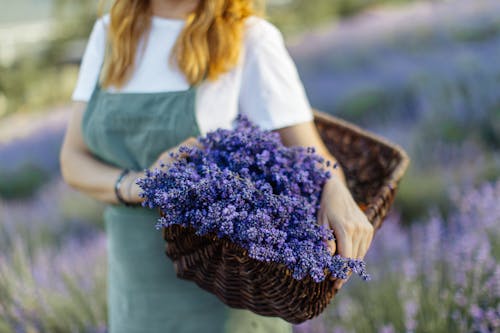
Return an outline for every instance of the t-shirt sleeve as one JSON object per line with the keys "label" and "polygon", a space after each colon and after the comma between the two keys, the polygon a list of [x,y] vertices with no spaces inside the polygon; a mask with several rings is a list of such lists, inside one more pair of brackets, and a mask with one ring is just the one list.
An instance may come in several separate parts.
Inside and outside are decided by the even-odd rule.
{"label": "t-shirt sleeve", "polygon": [[283,36],[279,29],[267,21],[262,20],[260,26],[260,33],[252,36],[245,44],[245,57],[243,65],[241,86],[239,96],[239,113],[245,114],[249,119],[265,130],[272,130],[313,120],[313,113],[295,65],[285,45]]}
{"label": "t-shirt sleeve", "polygon": [[99,73],[104,56],[106,37],[106,25],[107,13],[105,16],[100,18],[95,22],[88,40],[86,46],[81,62],[78,75],[77,81],[71,97],[73,101],[83,101],[88,102],[92,93],[98,78]]}

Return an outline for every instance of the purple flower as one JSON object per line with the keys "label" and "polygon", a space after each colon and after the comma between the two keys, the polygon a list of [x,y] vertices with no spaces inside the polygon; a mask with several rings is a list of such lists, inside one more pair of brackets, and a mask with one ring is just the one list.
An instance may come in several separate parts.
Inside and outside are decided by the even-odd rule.
{"label": "purple flower", "polygon": [[345,279],[350,270],[366,280],[370,279],[363,261],[329,255],[324,239],[334,239],[332,231],[317,224],[317,217],[323,185],[330,176],[329,171],[319,168],[317,164],[325,159],[314,153],[314,147],[287,147],[282,144],[278,133],[262,130],[241,113],[236,120],[236,128],[231,130],[219,128],[198,139],[202,147],[179,147],[179,153],[171,152],[176,161],[159,169],[145,171],[145,177],[137,179],[137,184],[141,187],[144,207],[154,208],[158,207],[168,214],[157,221],[156,229],[176,225],[194,227],[198,236],[213,232],[220,238],[224,237],[248,250],[249,257],[262,261],[283,263],[292,271],[294,278],[301,279],[309,275],[317,282],[324,281],[328,269],[334,277]]}

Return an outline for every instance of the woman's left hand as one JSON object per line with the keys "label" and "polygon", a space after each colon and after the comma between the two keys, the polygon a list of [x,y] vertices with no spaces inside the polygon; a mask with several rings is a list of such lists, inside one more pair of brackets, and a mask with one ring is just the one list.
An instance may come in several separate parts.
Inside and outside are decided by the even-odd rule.
{"label": "woman's left hand", "polygon": [[[363,259],[370,245],[374,232],[374,228],[368,220],[366,216],[354,200],[346,184],[346,178],[339,164],[332,169],[328,168],[332,175],[325,183],[320,200],[320,208],[318,214],[318,224],[326,226],[333,230],[336,241],[328,241],[328,245],[331,250],[332,256],[337,249],[339,254],[344,257]],[[330,152],[323,141],[313,120],[294,125],[281,128],[276,131],[280,134],[283,144],[288,147],[295,146],[314,147],[317,153],[325,159],[335,163],[337,160]],[[335,282],[335,288],[340,288],[345,281],[340,279]]]}
{"label": "woman's left hand", "polygon": [[[332,255],[338,250],[338,254],[343,257],[350,258],[363,259],[371,243],[374,232],[374,228],[365,215],[354,200],[349,190],[343,181],[339,177],[333,176],[326,181],[324,186],[320,201],[320,208],[318,214],[318,224],[332,229],[336,240],[328,241],[327,242]],[[338,279],[335,283],[334,287],[339,290],[346,280]]]}

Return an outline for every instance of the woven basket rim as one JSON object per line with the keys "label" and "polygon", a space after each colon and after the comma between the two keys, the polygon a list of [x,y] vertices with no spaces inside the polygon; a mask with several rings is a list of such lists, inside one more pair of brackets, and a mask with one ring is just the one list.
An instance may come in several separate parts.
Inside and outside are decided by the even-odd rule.
{"label": "woven basket rim", "polygon": [[399,154],[400,158],[400,162],[397,166],[391,173],[393,181],[395,179],[400,180],[405,173],[410,163],[411,159],[403,148],[398,144],[390,141],[386,138],[382,136],[372,132],[363,129],[359,126],[323,111],[312,108],[313,113],[315,117],[322,120],[326,122],[331,122],[332,120],[336,122],[358,134],[371,140],[375,141],[388,147]]}

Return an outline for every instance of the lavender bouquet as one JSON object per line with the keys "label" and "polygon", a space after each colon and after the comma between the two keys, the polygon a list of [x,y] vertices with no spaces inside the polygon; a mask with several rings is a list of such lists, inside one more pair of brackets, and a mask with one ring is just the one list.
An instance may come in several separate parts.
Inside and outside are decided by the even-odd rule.
{"label": "lavender bouquet", "polygon": [[[309,274],[315,282],[322,282],[330,271],[332,278],[346,279],[350,270],[366,280],[370,278],[365,269],[365,263],[361,260],[331,255],[326,246],[326,240],[334,240],[332,230],[317,224],[317,217],[323,185],[332,174],[325,168],[320,168],[318,164],[325,163],[324,158],[315,153],[314,147],[287,147],[282,144],[278,133],[262,130],[241,113],[235,120],[235,129],[218,129],[198,138],[201,147],[180,146],[178,153],[169,153],[176,160],[168,165],[161,164],[161,169],[145,170],[145,177],[137,179],[137,184],[142,188],[143,207],[158,208],[163,212],[156,225],[157,229],[174,225],[194,228],[199,236],[215,232],[218,238],[226,237],[248,251],[249,257],[262,261],[281,263],[291,270],[293,278],[300,280]],[[326,161],[326,167],[330,166],[330,161]]]}

